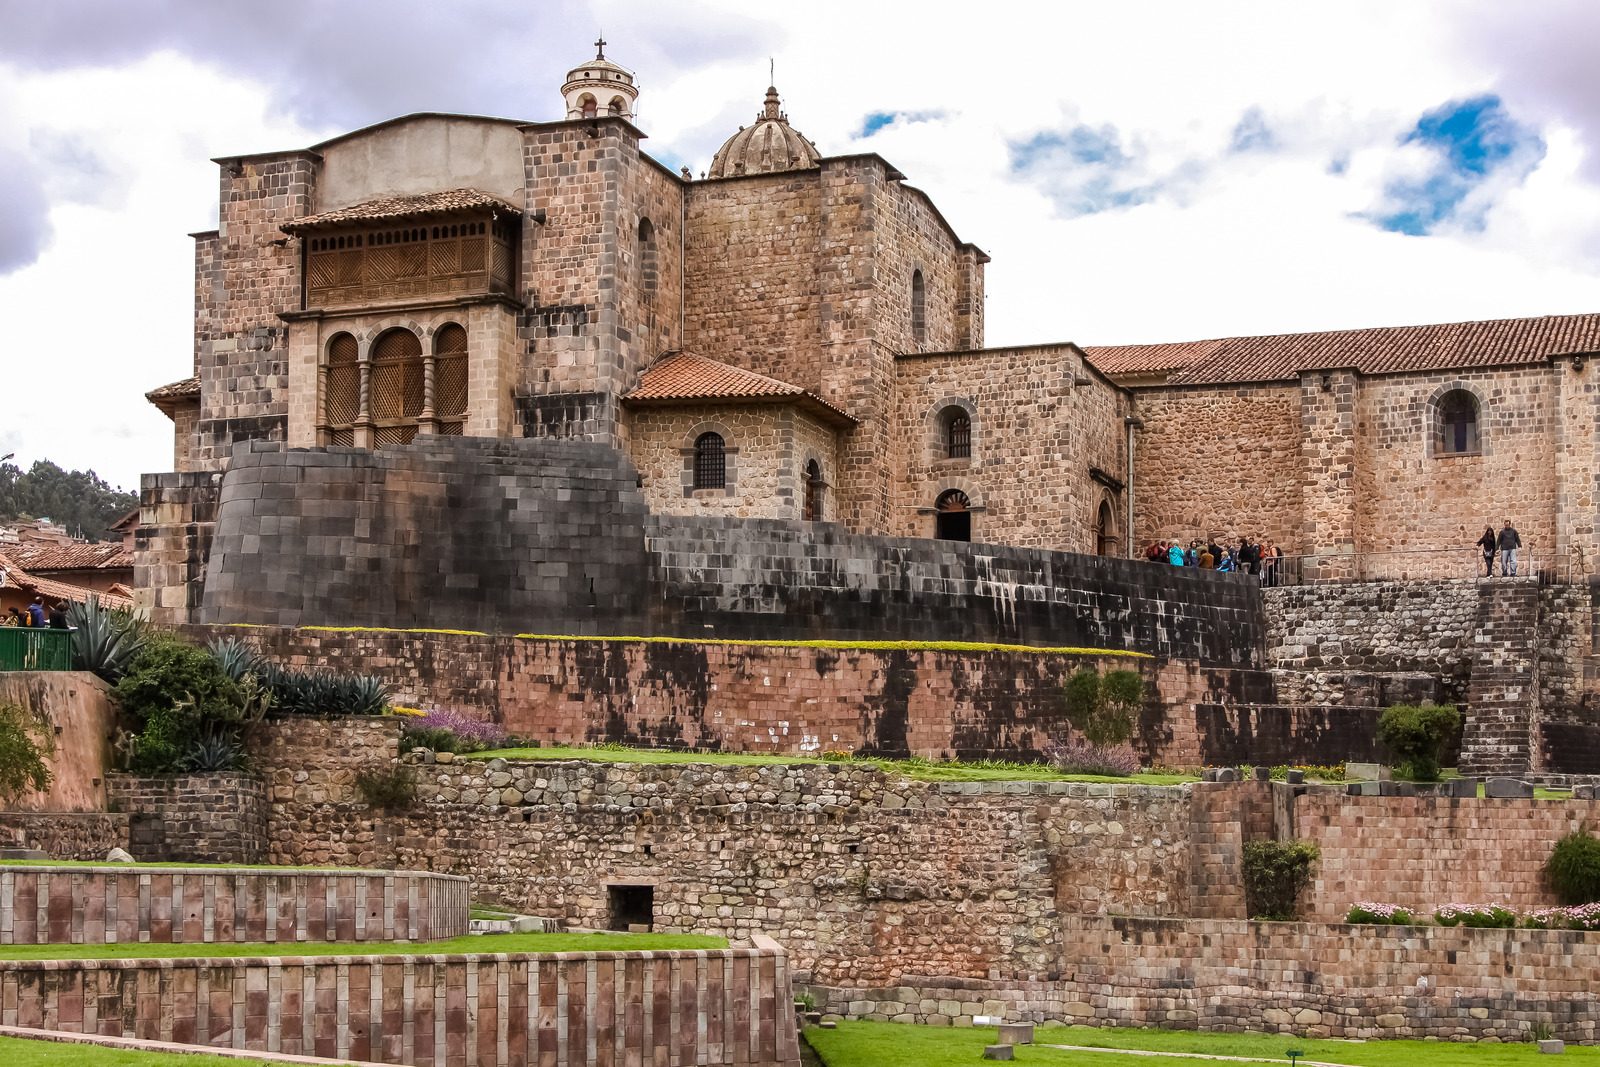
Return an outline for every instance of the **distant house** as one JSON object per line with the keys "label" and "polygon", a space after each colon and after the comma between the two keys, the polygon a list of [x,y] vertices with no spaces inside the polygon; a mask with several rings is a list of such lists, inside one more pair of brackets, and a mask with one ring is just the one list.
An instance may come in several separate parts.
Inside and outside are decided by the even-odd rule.
{"label": "distant house", "polygon": [[[110,581],[99,587],[91,587],[31,572],[14,559],[15,547],[8,547],[0,556],[0,615],[8,616],[12,607],[24,612],[36,596],[50,606],[62,601],[80,603],[96,595],[105,607],[131,609],[133,602],[129,585],[119,581]],[[80,546],[86,548],[103,546]]]}

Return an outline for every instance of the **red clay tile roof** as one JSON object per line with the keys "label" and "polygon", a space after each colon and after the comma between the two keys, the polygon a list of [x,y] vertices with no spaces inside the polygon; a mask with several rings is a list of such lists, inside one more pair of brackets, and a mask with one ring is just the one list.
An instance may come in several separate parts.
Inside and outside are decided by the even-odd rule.
{"label": "red clay tile roof", "polygon": [[475,189],[463,188],[418,195],[384,197],[329,211],[302,217],[284,224],[280,228],[283,232],[293,234],[309,228],[354,223],[372,223],[465,211],[493,209],[520,215],[520,209],[503,199]]}
{"label": "red clay tile roof", "polygon": [[187,399],[192,397],[197,398],[200,394],[200,384],[198,376],[188,378],[162,386],[150,391],[145,394],[147,400],[159,406],[163,401],[171,401]]}
{"label": "red clay tile roof", "polygon": [[1303,371],[1353,368],[1366,375],[1506,366],[1536,362],[1571,354],[1600,352],[1600,313],[1429,325],[1230,338],[1171,344],[1085,347],[1085,351],[1096,367],[1111,376],[1170,371],[1166,384],[1181,385],[1294,380]]}
{"label": "red clay tile roof", "polygon": [[804,388],[704,357],[680,352],[667,355],[644,371],[637,386],[623,397],[624,401],[635,404],[679,404],[693,402],[738,401],[794,401],[834,421],[855,423],[854,417]]}
{"label": "red clay tile roof", "polygon": [[91,596],[98,597],[102,605],[109,608],[130,609],[135,605],[132,597],[110,592],[99,592],[30,574],[7,555],[0,552],[0,588],[15,588],[25,593],[42,597],[48,603],[64,600],[80,603],[85,602]]}
{"label": "red clay tile roof", "polygon": [[59,544],[40,542],[23,543],[7,550],[7,554],[16,564],[33,573],[57,570],[117,569],[133,567],[133,556],[119,541],[96,544]]}

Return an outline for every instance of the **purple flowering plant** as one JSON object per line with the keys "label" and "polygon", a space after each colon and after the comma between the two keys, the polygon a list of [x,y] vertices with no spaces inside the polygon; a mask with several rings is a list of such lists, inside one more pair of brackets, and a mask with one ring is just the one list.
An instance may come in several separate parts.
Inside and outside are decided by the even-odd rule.
{"label": "purple flowering plant", "polygon": [[417,748],[425,748],[438,752],[468,753],[503,747],[508,739],[508,733],[498,724],[477,719],[456,711],[436,709],[408,720],[402,730],[401,751],[405,752]]}

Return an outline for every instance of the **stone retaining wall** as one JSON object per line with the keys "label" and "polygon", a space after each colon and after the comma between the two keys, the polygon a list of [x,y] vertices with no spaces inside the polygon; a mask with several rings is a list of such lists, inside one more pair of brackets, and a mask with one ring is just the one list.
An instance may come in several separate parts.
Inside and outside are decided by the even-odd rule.
{"label": "stone retaining wall", "polygon": [[[1078,669],[1137,670],[1145,677],[1147,700],[1133,739],[1144,760],[1164,765],[1198,766],[1204,759],[1212,719],[1196,718],[1196,705],[1271,702],[1271,681],[1263,672],[1215,668],[1137,657],[1006,651],[875,650],[627,640],[530,639],[430,632],[188,626],[183,631],[197,644],[220,638],[241,640],[286,666],[372,673],[392,685],[396,704],[453,710],[500,723],[517,736],[548,744],[619,742],[654,747],[801,755],[836,751],[931,758],[1037,759],[1048,742],[1066,733],[1063,682]],[[1340,762],[1347,735],[1274,728],[1303,762]]]}
{"label": "stone retaining wall", "polygon": [[1535,1024],[1546,1024],[1568,1042],[1594,1042],[1599,1035],[1589,992],[1600,978],[1600,935],[1592,932],[1448,928],[1067,916],[1062,956],[1049,979],[1033,976],[998,981],[909,976],[897,986],[810,986],[822,1009],[882,1021],[967,1023],[978,1012],[1023,1020],[1187,1029],[1279,1032],[1309,1037],[1522,1041]]}
{"label": "stone retaining wall", "polygon": [[42,851],[52,858],[67,860],[102,860],[112,848],[128,848],[131,817],[125,813],[61,813],[0,811],[0,846]]}
{"label": "stone retaining wall", "polygon": [[766,940],[756,948],[709,951],[614,952],[497,956],[342,957],[337,959],[211,959],[0,962],[0,1024],[425,1067],[510,1067],[514,1064],[571,1067],[590,1064],[681,1063],[751,1067],[799,1067],[787,962],[782,950]]}
{"label": "stone retaining wall", "polygon": [[260,863],[266,852],[265,787],[259,778],[249,773],[226,773],[147,776],[112,774],[107,776],[107,793],[111,806],[131,816],[128,848],[136,859],[180,863]]}
{"label": "stone retaining wall", "polygon": [[410,871],[288,871],[198,868],[0,866],[0,944],[71,944],[433,940],[464,936],[468,931],[470,907],[469,883],[465,877]]}

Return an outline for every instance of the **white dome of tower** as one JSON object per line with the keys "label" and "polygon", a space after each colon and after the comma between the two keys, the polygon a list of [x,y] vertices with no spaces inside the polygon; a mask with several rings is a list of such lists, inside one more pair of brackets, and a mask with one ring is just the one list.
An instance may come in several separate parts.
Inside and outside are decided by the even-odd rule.
{"label": "white dome of tower", "polygon": [[596,41],[597,57],[572,69],[561,88],[568,120],[612,116],[632,120],[638,91],[633,73],[605,58],[603,51],[606,42],[602,38]]}

